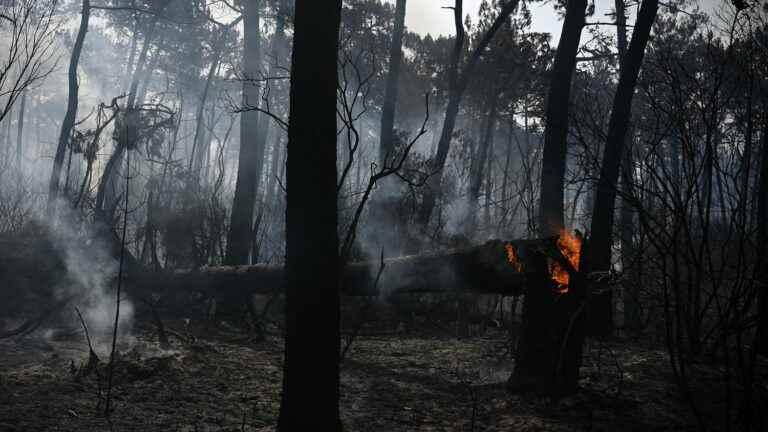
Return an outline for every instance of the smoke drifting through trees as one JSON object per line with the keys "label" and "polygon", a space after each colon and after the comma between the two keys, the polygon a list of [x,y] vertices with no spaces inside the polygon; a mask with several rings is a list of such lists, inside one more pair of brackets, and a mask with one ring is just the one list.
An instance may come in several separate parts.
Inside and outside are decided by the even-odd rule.
{"label": "smoke drifting through trees", "polygon": [[[316,81],[311,69],[293,71],[294,37],[305,37],[305,54],[311,57],[316,43],[296,15],[305,4],[287,0],[193,1],[171,0],[17,0],[0,6],[0,236],[24,235],[40,225],[67,267],[54,296],[77,304],[97,341],[111,323],[115,273],[115,236],[126,220],[126,261],[149,274],[255,263],[287,265],[289,334],[296,338],[326,340],[324,367],[334,373],[338,279],[347,263],[465,249],[489,240],[576,238],[583,246],[581,268],[571,270],[567,289],[552,281],[552,254],[530,249],[522,311],[510,310],[510,320],[521,328],[509,390],[561,395],[578,390],[584,342],[588,336],[656,336],[670,356],[671,374],[699,423],[706,426],[708,414],[690,366],[705,356],[723,368],[721,417],[754,427],[765,390],[753,384],[768,343],[765,279],[768,158],[766,3],[755,1],[724,3],[719,16],[706,15],[688,1],[613,2],[614,13],[596,16],[593,2],[574,0],[555,2],[562,17],[560,39],[532,31],[531,3],[515,1],[484,1],[477,12],[458,0],[436,4],[434,13],[453,16],[454,30],[449,36],[417,35],[405,26],[408,1],[351,0],[339,4],[339,25],[333,65],[315,57],[336,103],[315,100],[320,82],[307,86],[306,97],[291,96],[298,78]],[[235,316],[264,337],[265,324],[250,295],[233,300],[224,294],[192,299],[214,323]],[[452,293],[457,322],[480,300]],[[289,132],[298,114],[304,127],[326,131],[323,139],[294,129],[290,151]],[[130,334],[133,305],[125,300],[119,329]],[[404,278],[391,267],[380,274],[384,287]],[[436,267],[435,280],[454,280],[455,267]],[[301,313],[323,323],[314,329],[296,319]],[[335,121],[335,153],[326,145]],[[328,165],[316,174],[318,161],[335,164],[335,179]],[[323,234],[300,229],[316,222]],[[326,249],[309,249],[315,235]],[[313,283],[329,292],[307,294]],[[263,304],[282,304],[277,294]],[[312,189],[331,180],[334,188]],[[299,376],[310,369],[299,361]],[[323,311],[305,311],[322,302]],[[391,305],[402,300],[383,295]]]}

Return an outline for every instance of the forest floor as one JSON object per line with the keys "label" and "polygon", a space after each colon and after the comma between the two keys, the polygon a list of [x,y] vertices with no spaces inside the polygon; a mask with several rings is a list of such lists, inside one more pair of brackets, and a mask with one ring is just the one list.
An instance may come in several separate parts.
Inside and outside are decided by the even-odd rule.
{"label": "forest floor", "polygon": [[[432,334],[361,336],[354,341],[342,365],[341,410],[346,431],[608,431],[693,430],[695,426],[673,384],[666,354],[622,339],[587,346],[581,392],[556,402],[545,398],[508,395],[503,388],[514,361],[502,354],[508,344],[502,332],[479,337],[460,339]],[[102,388],[106,369],[103,364],[97,369],[101,378],[87,371],[88,349],[81,335],[43,339],[31,337],[0,341],[0,431],[272,431],[278,413],[281,382],[282,341],[277,337],[256,344],[230,330],[202,331],[188,331],[196,336],[194,341],[176,342],[172,350],[161,350],[151,334],[142,331],[123,347],[114,369],[113,412],[109,422],[96,414],[100,383]],[[168,324],[176,334],[186,333],[182,322]],[[102,352],[102,363],[109,357]]]}

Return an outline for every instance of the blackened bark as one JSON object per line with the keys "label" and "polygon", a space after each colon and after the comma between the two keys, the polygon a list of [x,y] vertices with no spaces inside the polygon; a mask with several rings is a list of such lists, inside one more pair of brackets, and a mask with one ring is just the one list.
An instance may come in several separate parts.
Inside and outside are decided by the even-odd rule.
{"label": "blackened bark", "polygon": [[[620,203],[620,238],[622,271],[634,270],[636,253],[633,239],[634,215],[630,202],[625,198]],[[640,303],[638,286],[635,279],[630,278],[623,285],[624,315],[624,324],[625,332],[636,336],[641,329]],[[615,6],[617,34],[617,40],[620,70],[626,54],[628,44],[626,30],[626,9],[625,0],[615,0]],[[629,145],[622,158],[622,169],[624,173],[621,184],[624,197],[630,196],[632,191],[632,168],[634,164],[632,149],[632,133],[628,134]]]}
{"label": "blackened bark", "polygon": [[[580,321],[584,318],[579,311],[580,298],[576,295],[578,282],[572,276],[568,294],[558,294],[550,277],[544,276],[528,285],[523,306],[523,320],[514,371],[507,383],[508,390],[515,392],[533,391],[548,394],[561,394],[575,391],[578,383],[578,372],[581,362],[581,336],[575,333],[581,329]],[[565,18],[552,72],[546,110],[546,124],[544,145],[538,230],[542,237],[557,237],[564,227],[564,177],[566,165],[566,151],[571,83],[587,6],[587,0],[568,0]],[[546,275],[549,257],[539,254],[536,259],[537,273]]]}
{"label": "blackened bark", "polygon": [[[455,293],[496,294],[510,296],[520,295],[532,277],[540,277],[528,271],[528,255],[544,249],[551,250],[555,247],[553,239],[537,239],[533,240],[490,240],[482,245],[385,259],[385,268],[377,284],[373,283],[380,265],[379,260],[353,262],[346,265],[341,273],[342,285],[341,293],[346,296],[387,296],[400,294],[435,293]],[[171,272],[142,270],[128,274],[128,278],[138,291],[157,294],[164,299],[187,299],[179,301],[166,301],[167,304],[177,303],[180,308],[188,301],[203,298],[237,299],[240,305],[254,294],[273,295],[283,291],[285,274],[283,265],[263,264],[237,266],[217,266],[191,270],[178,270]],[[523,270],[518,272],[515,267],[509,265],[505,246],[510,244],[514,246]],[[11,276],[3,277],[0,282],[15,283]],[[0,253],[0,264],[5,257]],[[52,279],[60,275],[51,275]]]}
{"label": "blackened bark", "polygon": [[392,41],[390,46],[389,59],[389,70],[387,76],[385,95],[382,109],[380,139],[379,156],[379,165],[383,167],[386,163],[387,157],[392,155],[393,151],[393,141],[395,110],[398,94],[398,84],[400,68],[402,57],[402,43],[405,25],[404,24],[405,18],[406,0],[396,0],[395,18]]}
{"label": "blackened bark", "polygon": [[79,86],[77,78],[77,71],[84,41],[88,29],[90,14],[90,0],[83,0],[81,14],[81,18],[77,34],[73,48],[68,71],[68,99],[67,108],[60,132],[57,148],[54,159],[51,177],[49,183],[49,192],[46,212],[49,220],[55,217],[56,205],[60,184],[62,167],[72,130],[74,126],[76,119],[78,104],[78,98]]}
{"label": "blackened bark", "polygon": [[519,0],[510,0],[505,4],[489,29],[484,35],[470,56],[464,70],[459,73],[459,63],[463,49],[465,33],[462,21],[462,0],[456,0],[454,11],[454,22],[457,33],[449,67],[449,97],[437,151],[432,164],[432,170],[435,174],[430,177],[425,188],[423,200],[417,216],[417,222],[423,227],[427,227],[435,206],[441,194],[440,188],[442,176],[442,171],[445,166],[455,126],[461,100],[464,92],[473,74],[475,68],[495,34],[507,20],[510,15],[517,7]]}
{"label": "blackened bark", "polygon": [[337,229],[336,162],[336,106],[338,39],[342,0],[320,2],[315,0],[297,0],[295,8],[295,26],[291,73],[288,157],[287,166],[286,241],[285,281],[286,287],[286,329],[283,389],[278,428],[280,432],[317,430],[328,431],[341,431],[339,412],[339,364],[340,342],[339,326],[340,270]]}
{"label": "blackened bark", "polygon": [[627,49],[626,18],[626,9],[625,0],[614,0],[615,8],[615,12],[616,16],[615,20],[617,29],[617,43],[620,67],[626,55]]}
{"label": "blackened bark", "polygon": [[[247,110],[240,114],[240,149],[236,184],[227,243],[226,264],[248,264],[254,208],[263,166],[264,152],[264,143],[258,141],[261,137],[258,132],[260,117],[256,110]],[[243,84],[243,107],[255,107],[259,105],[259,88],[253,80],[258,78],[257,74],[261,64],[260,12],[261,0],[249,0],[244,2],[244,52],[243,59],[245,80]]]}
{"label": "blackened bark", "polygon": [[597,186],[597,194],[591,222],[590,242],[582,261],[582,271],[591,281],[589,290],[588,333],[599,336],[609,335],[613,328],[613,311],[611,290],[606,285],[603,275],[610,270],[613,239],[614,211],[617,184],[631,113],[632,102],[636,85],[650,33],[658,10],[658,0],[643,0],[637,18],[628,52],[622,63],[620,75],[609,122],[609,126],[600,175]]}
{"label": "blackened bark", "polygon": [[567,139],[571,84],[582,30],[585,22],[586,0],[568,0],[566,14],[551,76],[546,112],[546,119],[541,178],[541,193],[539,215],[539,232],[541,236],[557,236],[564,227],[564,179],[566,164]]}

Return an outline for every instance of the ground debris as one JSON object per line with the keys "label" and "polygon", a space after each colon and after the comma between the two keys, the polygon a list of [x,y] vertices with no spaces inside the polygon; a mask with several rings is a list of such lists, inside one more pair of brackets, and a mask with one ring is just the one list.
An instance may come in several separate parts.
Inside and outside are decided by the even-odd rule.
{"label": "ground debris", "polygon": [[[607,346],[587,350],[582,393],[559,400],[508,395],[503,386],[512,369],[512,360],[490,357],[502,338],[458,339],[427,335],[358,337],[342,365],[341,408],[346,431],[560,431],[603,430],[607,431],[686,430],[692,425],[665,372],[666,359],[662,353],[623,343]],[[160,350],[151,333],[138,335],[131,346],[122,346],[115,362],[113,431],[272,431],[277,418],[282,378],[282,343],[278,337],[252,345],[209,330],[196,335],[194,343],[176,342],[171,350]],[[89,362],[87,346],[73,347],[71,342],[50,341],[51,349],[31,351],[27,343],[21,352],[13,342],[4,341],[0,351],[0,431],[108,431],[111,426],[97,414],[99,382],[97,374],[91,373],[79,380],[73,378],[71,367],[81,368]],[[104,376],[109,355],[101,352],[97,370]]]}

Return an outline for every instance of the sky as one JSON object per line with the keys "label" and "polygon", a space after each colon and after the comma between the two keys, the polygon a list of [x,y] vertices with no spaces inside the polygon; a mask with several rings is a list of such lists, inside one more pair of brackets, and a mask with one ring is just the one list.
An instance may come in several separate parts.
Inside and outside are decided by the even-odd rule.
{"label": "sky", "polygon": [[[407,0],[406,15],[406,25],[410,30],[423,35],[428,33],[434,35],[454,35],[454,28],[452,10],[440,8],[444,6],[450,6],[454,5],[454,0]],[[553,8],[553,0],[546,0],[528,3],[532,14],[532,30],[536,32],[548,32],[552,34],[554,44],[558,40],[562,23]],[[614,0],[596,0],[596,14],[588,21],[603,21],[612,19],[603,15],[613,10]],[[464,14],[475,18],[482,0],[464,0]],[[726,0],[697,0],[701,8],[708,11],[712,10],[721,2]]]}

